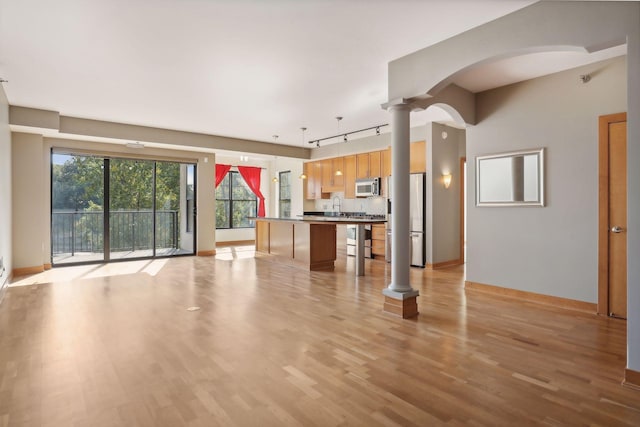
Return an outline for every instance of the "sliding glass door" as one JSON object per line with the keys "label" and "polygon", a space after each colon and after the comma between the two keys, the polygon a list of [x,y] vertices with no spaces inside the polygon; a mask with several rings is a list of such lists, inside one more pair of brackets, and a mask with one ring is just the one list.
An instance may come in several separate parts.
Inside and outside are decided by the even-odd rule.
{"label": "sliding glass door", "polygon": [[160,161],[93,157],[70,154],[52,153],[52,261],[54,265],[74,263],[99,262],[193,254],[195,249],[195,165]]}
{"label": "sliding glass door", "polygon": [[52,206],[51,231],[52,263],[57,264],[83,262],[96,262],[104,260],[104,160],[96,157],[53,153],[51,157],[51,202]]}
{"label": "sliding glass door", "polygon": [[109,256],[111,260],[127,258],[137,258],[153,256],[154,216],[154,162],[145,160],[109,159],[109,221],[108,226],[110,239]]}

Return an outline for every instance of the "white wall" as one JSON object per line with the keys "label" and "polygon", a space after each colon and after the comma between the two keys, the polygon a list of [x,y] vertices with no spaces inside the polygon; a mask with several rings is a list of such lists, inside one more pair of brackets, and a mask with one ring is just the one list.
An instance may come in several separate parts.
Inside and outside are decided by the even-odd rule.
{"label": "white wall", "polygon": [[[465,131],[437,123],[427,124],[427,144],[426,215],[426,250],[427,264],[435,264],[459,259],[460,251],[460,181],[461,177],[460,164],[460,157],[464,157],[465,136]],[[444,187],[442,175],[449,172],[452,176],[451,184],[448,189]],[[447,139],[442,137],[442,131],[447,131]]]}
{"label": "white wall", "polygon": [[[478,125],[467,128],[468,180],[468,251],[467,280],[482,283],[590,302],[597,302],[597,280],[598,116],[626,111],[626,66],[624,57],[477,94]],[[546,207],[475,207],[475,156],[537,147],[546,147]],[[580,74],[591,74],[592,80],[584,85],[579,78]]]}
{"label": "white wall", "polygon": [[12,181],[11,148],[11,134],[8,123],[8,103],[4,89],[0,83],[0,257],[3,257],[4,271],[0,270],[0,301],[1,301],[8,282],[7,280],[13,267],[12,254],[12,191],[11,187]]}
{"label": "white wall", "polygon": [[13,269],[33,267],[41,267],[48,262],[45,257],[44,222],[44,218],[48,216],[49,208],[45,194],[45,183],[44,179],[45,169],[42,164],[43,140],[41,135],[21,133],[12,133],[12,172],[13,244]]}

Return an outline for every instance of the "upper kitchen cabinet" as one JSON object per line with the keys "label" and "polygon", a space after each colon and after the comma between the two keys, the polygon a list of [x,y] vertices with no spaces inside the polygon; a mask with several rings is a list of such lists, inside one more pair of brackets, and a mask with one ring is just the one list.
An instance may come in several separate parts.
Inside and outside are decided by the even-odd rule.
{"label": "upper kitchen cabinet", "polygon": [[356,168],[356,179],[368,178],[370,177],[369,162],[369,153],[360,153],[362,154],[357,154],[356,159],[357,163]]}
{"label": "upper kitchen cabinet", "polygon": [[307,200],[322,199],[329,199],[331,194],[322,192],[322,165],[320,161],[315,161],[313,162],[308,162],[304,164],[305,168],[305,174],[307,175],[306,186],[306,193],[305,197]]}
{"label": "upper kitchen cabinet", "polygon": [[369,152],[369,177],[378,177],[382,176],[381,173],[381,151]]}
{"label": "upper kitchen cabinet", "polygon": [[381,151],[381,175],[382,177],[386,176],[390,176],[392,172],[391,163],[391,147],[389,147],[385,150]]}
{"label": "upper kitchen cabinet", "polygon": [[[343,171],[344,165],[343,157],[337,157],[339,158],[326,159],[321,161],[322,177],[322,192],[326,193],[335,192],[341,192],[345,191]],[[336,175],[339,171],[340,175]]]}
{"label": "upper kitchen cabinet", "polygon": [[419,141],[410,144],[410,173],[417,173],[426,172],[426,141]]}
{"label": "upper kitchen cabinet", "polygon": [[356,197],[355,192],[355,184],[356,178],[357,164],[356,155],[344,156],[343,160],[344,168],[343,172],[344,184],[344,199],[353,199]]}

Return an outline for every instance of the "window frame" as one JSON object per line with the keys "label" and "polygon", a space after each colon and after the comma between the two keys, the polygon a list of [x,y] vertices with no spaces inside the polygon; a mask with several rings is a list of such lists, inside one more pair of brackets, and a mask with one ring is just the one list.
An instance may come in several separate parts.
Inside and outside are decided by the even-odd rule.
{"label": "window frame", "polygon": [[[219,187],[225,185],[225,180],[227,181],[228,189],[228,198],[218,198],[217,193],[215,198],[217,203],[217,201],[225,201],[229,203],[229,209],[227,218],[229,227],[220,227],[216,224],[216,229],[225,230],[255,228],[255,222],[251,220],[251,225],[245,226],[235,226],[233,220],[234,202],[255,202],[255,207],[254,211],[257,212],[258,206],[258,198],[247,185],[239,171],[230,170],[224,178]],[[253,195],[253,199],[233,199],[233,190],[234,174],[236,174],[242,179],[249,193]]]}
{"label": "window frame", "polygon": [[[291,169],[286,171],[280,171],[278,175],[279,180],[278,183],[278,216],[283,219],[282,206],[282,202],[288,202],[289,206],[289,218],[291,211]],[[289,198],[282,198],[283,191],[282,191],[284,179],[283,181],[283,175],[288,175],[288,179],[286,181],[288,184],[288,190]]]}

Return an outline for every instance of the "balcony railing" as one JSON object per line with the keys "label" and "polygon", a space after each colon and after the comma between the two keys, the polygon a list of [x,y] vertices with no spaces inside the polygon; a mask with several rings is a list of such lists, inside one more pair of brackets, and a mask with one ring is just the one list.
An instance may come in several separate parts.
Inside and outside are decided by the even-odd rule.
{"label": "balcony railing", "polygon": [[[60,254],[93,253],[102,253],[104,249],[104,213],[100,211],[90,211],[86,212],[52,212],[52,252],[54,256]],[[153,211],[123,211],[110,211],[109,225],[110,229],[109,238],[111,252],[146,250],[153,249]],[[156,218],[156,249],[165,248],[178,248],[179,242],[179,234],[178,211],[172,210],[159,210],[155,212]]]}

